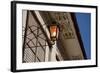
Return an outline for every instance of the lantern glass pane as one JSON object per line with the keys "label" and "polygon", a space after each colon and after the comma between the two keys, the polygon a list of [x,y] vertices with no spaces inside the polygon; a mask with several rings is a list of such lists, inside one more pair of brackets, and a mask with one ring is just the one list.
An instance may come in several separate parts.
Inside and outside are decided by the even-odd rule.
{"label": "lantern glass pane", "polygon": [[56,37],[57,31],[57,26],[50,26],[50,28],[51,38],[54,37]]}

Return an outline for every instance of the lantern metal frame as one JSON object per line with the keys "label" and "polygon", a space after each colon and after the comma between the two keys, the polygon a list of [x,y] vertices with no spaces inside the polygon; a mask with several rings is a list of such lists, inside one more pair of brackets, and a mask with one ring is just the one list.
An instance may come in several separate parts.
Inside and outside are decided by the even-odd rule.
{"label": "lantern metal frame", "polygon": [[[54,42],[58,39],[59,31],[59,24],[55,21],[54,21],[50,24],[52,25],[49,25],[48,29],[49,27],[50,37],[51,41]],[[55,31],[55,36],[51,36],[53,35],[53,30],[55,30],[54,33]]]}

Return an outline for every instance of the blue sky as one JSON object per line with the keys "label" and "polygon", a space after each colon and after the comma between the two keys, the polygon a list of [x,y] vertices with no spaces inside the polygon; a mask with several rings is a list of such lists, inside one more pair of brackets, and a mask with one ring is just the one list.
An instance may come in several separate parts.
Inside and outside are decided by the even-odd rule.
{"label": "blue sky", "polygon": [[89,13],[76,13],[76,15],[75,13],[76,17],[79,28],[81,35],[84,46],[86,54],[88,59],[91,59],[91,43],[90,45],[91,41],[90,39],[91,37],[91,33],[90,35],[91,31],[91,14]]}

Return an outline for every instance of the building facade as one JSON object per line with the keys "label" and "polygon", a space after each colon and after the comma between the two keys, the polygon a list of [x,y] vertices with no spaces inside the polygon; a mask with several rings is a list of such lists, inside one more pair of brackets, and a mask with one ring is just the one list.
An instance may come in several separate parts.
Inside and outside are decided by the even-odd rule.
{"label": "building facade", "polygon": [[[23,53],[23,61],[22,61],[23,63],[40,62],[56,61],[60,61],[75,60],[81,60],[86,59],[86,57],[83,44],[81,38],[80,34],[75,18],[74,13],[64,12],[45,11],[43,11],[23,10],[22,17],[23,21],[22,25],[23,23],[22,29],[23,27],[22,39],[23,37],[23,43],[22,47]],[[59,25],[59,27],[60,29],[58,38],[54,45],[51,45],[50,38],[50,36],[48,26],[52,24],[53,21],[56,21]]]}

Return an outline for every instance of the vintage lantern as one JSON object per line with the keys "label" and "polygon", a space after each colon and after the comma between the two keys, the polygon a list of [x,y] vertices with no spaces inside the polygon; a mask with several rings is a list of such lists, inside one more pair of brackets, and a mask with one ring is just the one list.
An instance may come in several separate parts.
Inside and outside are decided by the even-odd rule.
{"label": "vintage lantern", "polygon": [[51,22],[53,23],[49,26],[50,36],[52,42],[53,40],[53,42],[57,40],[58,39],[59,29],[58,24],[55,22]]}

